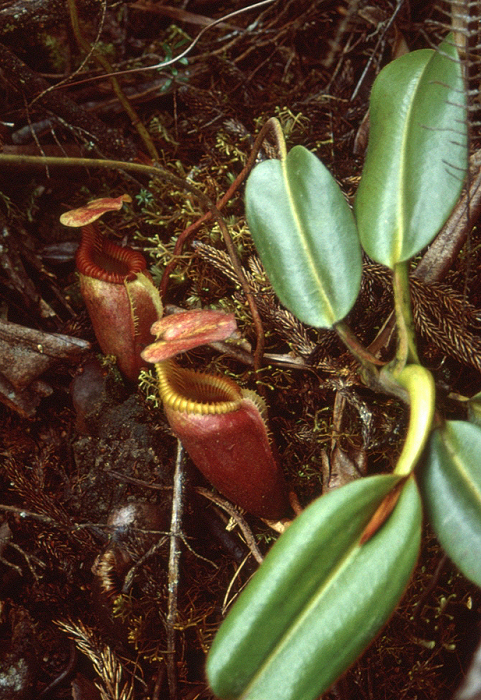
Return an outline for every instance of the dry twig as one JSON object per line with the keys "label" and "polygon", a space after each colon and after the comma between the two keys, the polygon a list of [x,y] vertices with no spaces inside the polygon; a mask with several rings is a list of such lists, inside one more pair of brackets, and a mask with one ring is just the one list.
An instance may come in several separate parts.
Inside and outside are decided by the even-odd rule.
{"label": "dry twig", "polygon": [[173,487],[172,514],[171,519],[169,567],[168,574],[168,594],[166,622],[167,626],[167,676],[169,688],[170,699],[175,700],[178,696],[178,691],[176,667],[176,634],[175,629],[178,613],[177,601],[178,597],[180,550],[180,542],[182,534],[183,495],[184,473],[184,452],[182,444],[178,441]]}

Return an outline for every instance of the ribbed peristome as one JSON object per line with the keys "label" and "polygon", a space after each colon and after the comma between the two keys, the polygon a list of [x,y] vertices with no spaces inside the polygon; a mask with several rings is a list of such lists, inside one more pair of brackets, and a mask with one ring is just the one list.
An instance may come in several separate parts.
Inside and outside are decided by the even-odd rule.
{"label": "ribbed peristome", "polygon": [[159,393],[165,405],[175,411],[207,415],[212,414],[221,414],[230,412],[240,408],[243,394],[240,388],[231,380],[225,377],[217,376],[182,368],[174,360],[170,359],[156,364],[159,383]]}
{"label": "ribbed peristome", "polygon": [[76,256],[76,263],[79,273],[92,278],[116,284],[123,284],[126,280],[134,279],[136,274],[146,269],[146,260],[142,254],[127,247],[123,247],[107,239],[92,223],[82,228],[82,240]]}

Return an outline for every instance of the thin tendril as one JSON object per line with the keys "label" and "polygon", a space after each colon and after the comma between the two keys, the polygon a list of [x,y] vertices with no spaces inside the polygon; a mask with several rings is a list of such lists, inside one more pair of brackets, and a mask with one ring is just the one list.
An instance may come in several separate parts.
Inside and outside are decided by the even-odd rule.
{"label": "thin tendril", "polygon": [[[197,36],[185,50],[177,56],[167,61],[149,66],[139,67],[111,73],[108,76],[109,78],[128,74],[144,72],[148,70],[159,70],[172,65],[179,61],[188,55],[196,45],[205,32],[220,23],[230,19],[233,17],[253,9],[256,9],[275,2],[275,0],[261,0],[261,1],[232,12],[214,21],[202,29]],[[99,75],[68,84],[72,86],[105,79],[106,75]]]}

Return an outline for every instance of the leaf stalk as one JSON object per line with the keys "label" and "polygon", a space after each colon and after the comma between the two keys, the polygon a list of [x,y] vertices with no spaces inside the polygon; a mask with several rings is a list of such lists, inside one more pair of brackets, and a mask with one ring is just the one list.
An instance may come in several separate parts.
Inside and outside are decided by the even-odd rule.
{"label": "leaf stalk", "polygon": [[395,312],[398,336],[398,345],[392,371],[395,378],[402,372],[407,363],[420,364],[416,346],[415,335],[409,284],[409,271],[407,262],[402,262],[394,265],[393,272],[393,285]]}
{"label": "leaf stalk", "polygon": [[425,368],[417,364],[405,366],[397,378],[397,382],[407,391],[410,401],[410,416],[408,430],[401,454],[393,473],[402,476],[408,476],[414,469],[421,455],[433,427],[433,423],[435,407],[435,386],[432,374]]}

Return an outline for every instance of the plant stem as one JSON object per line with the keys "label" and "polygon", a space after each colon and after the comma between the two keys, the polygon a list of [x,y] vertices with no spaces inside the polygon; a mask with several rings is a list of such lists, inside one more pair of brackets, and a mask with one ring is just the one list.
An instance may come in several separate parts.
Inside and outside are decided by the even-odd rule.
{"label": "plant stem", "polygon": [[397,382],[407,391],[410,402],[410,414],[408,430],[401,454],[393,473],[402,476],[407,476],[413,471],[421,455],[433,427],[435,403],[435,386],[433,377],[427,369],[418,364],[414,364],[405,366],[396,378]]}
{"label": "plant stem", "polygon": [[402,262],[395,265],[393,269],[393,284],[395,311],[397,325],[398,339],[398,346],[393,368],[393,375],[395,376],[400,373],[407,363],[420,364],[416,346],[410,294],[408,262]]}
{"label": "plant stem", "polygon": [[371,373],[376,370],[373,366],[381,366],[385,364],[382,360],[380,360],[370,353],[360,342],[348,325],[344,321],[340,321],[332,326],[340,338],[349,350],[362,366]]}
{"label": "plant stem", "polygon": [[350,328],[343,320],[333,325],[333,328],[346,347],[359,363],[361,367],[361,375],[363,380],[366,385],[375,391],[380,389],[380,375],[376,367],[386,364],[374,356],[361,344],[359,340]]}
{"label": "plant stem", "polygon": [[[252,170],[257,156],[268,131],[272,131],[275,137],[280,158],[286,158],[286,148],[280,124],[276,118],[270,118],[262,127],[257,136],[244,166],[231,185],[221,198],[217,201],[215,206],[220,211],[231,198]],[[177,239],[173,252],[174,257],[166,266],[164,270],[159,288],[162,297],[166,297],[165,296],[170,275],[177,264],[177,256],[181,255],[184,246],[187,241],[201,226],[212,218],[213,214],[212,210],[204,213],[201,217],[182,232]]]}

